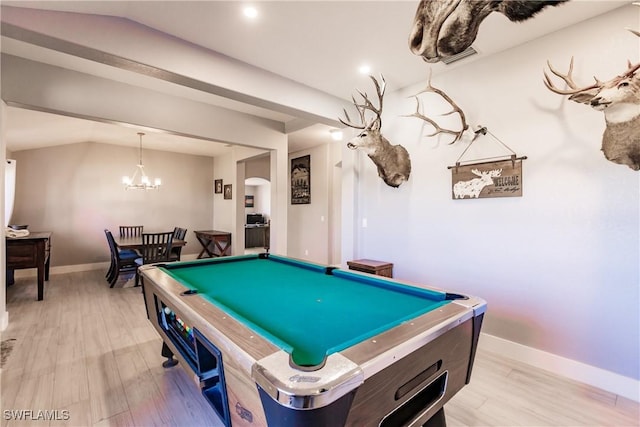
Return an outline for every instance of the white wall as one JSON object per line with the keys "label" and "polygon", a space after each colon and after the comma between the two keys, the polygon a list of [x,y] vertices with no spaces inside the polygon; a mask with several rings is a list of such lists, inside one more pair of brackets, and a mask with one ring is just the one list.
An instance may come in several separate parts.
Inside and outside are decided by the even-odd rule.
{"label": "white wall", "polygon": [[[213,229],[223,231],[234,232],[234,224],[232,212],[233,200],[224,199],[224,193],[214,194],[213,201]],[[232,153],[224,156],[219,156],[214,158],[214,179],[223,179],[223,185],[232,184],[233,195],[238,190],[234,184],[235,168],[235,163],[232,158]],[[237,237],[232,235],[232,239]]]}
{"label": "white wall", "polygon": [[291,205],[291,185],[288,186],[288,255],[295,258],[304,259],[323,264],[329,264],[330,258],[329,243],[330,239],[329,224],[329,201],[331,189],[331,177],[328,173],[328,167],[330,160],[329,145],[325,144],[311,149],[290,153],[289,160],[309,154],[311,163],[311,204]]}
{"label": "white wall", "polygon": [[201,248],[191,231],[211,228],[213,189],[213,160],[209,157],[144,149],[143,156],[146,172],[152,180],[156,177],[162,178],[162,188],[151,191],[125,190],[121,182],[123,175],[131,176],[139,160],[138,149],[109,144],[88,142],[12,152],[17,164],[15,209],[11,220],[18,224],[28,224],[31,231],[53,231],[51,261],[52,267],[71,265],[90,264],[109,261],[109,251],[104,232],[105,227],[117,235],[119,225],[144,225],[146,231],[172,231],[177,226],[188,230],[182,254],[198,254]]}
{"label": "white wall", "polygon": [[[607,161],[600,151],[601,136],[605,126],[603,114],[555,95],[544,88],[542,70],[548,58],[557,68],[566,69],[572,54],[575,58],[574,79],[588,85],[593,75],[606,80],[625,71],[627,58],[638,62],[638,39],[622,28],[638,28],[638,11],[629,6],[433,78],[433,85],[446,91],[465,111],[472,125],[482,124],[517,153],[529,157],[523,164],[523,198],[452,200],[449,165],[453,165],[469,142],[447,145],[445,139],[423,137],[432,130],[417,119],[399,116],[412,113],[416,105],[407,96],[425,87],[421,84],[385,98],[384,134],[392,143],[405,145],[411,156],[413,169],[409,182],[396,189],[387,186],[378,178],[374,164],[360,152],[354,162],[345,161],[344,200],[353,205],[345,210],[343,238],[356,237],[342,258],[363,257],[394,262],[394,276],[479,296],[489,301],[484,332],[635,379],[639,379],[639,259],[639,174],[630,169]],[[485,136],[477,142],[493,145]],[[365,217],[369,227],[361,228]]]}

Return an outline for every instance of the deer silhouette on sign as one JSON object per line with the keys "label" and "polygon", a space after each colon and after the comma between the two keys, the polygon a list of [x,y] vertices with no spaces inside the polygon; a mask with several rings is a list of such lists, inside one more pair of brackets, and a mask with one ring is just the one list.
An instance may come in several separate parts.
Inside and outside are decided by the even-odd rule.
{"label": "deer silhouette on sign", "polygon": [[[358,103],[354,97],[351,97],[360,117],[360,123],[356,124],[352,123],[347,111],[343,109],[346,120],[339,118],[340,122],[349,127],[362,130],[357,136],[348,141],[347,147],[351,149],[360,149],[368,155],[377,167],[378,174],[387,185],[396,188],[409,179],[411,168],[411,161],[407,151],[402,145],[393,145],[381,134],[383,99],[386,83],[381,74],[379,83],[374,77],[370,76],[375,86],[379,104],[379,108],[375,107],[366,94],[358,91],[364,102]],[[368,111],[374,112],[375,117],[368,122],[364,114]]]}
{"label": "deer silhouette on sign", "polygon": [[478,198],[482,190],[486,187],[494,184],[493,179],[494,177],[498,177],[502,174],[502,169],[497,169],[489,171],[479,171],[478,169],[474,169],[470,172],[479,177],[466,181],[459,181],[455,183],[453,187],[454,197],[460,199],[464,198],[465,196],[469,196],[469,198]]}

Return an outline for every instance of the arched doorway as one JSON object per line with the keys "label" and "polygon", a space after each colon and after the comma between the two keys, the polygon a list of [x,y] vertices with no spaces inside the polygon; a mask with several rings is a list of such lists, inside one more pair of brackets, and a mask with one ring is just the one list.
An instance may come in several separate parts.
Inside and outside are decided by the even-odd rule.
{"label": "arched doorway", "polygon": [[269,180],[259,177],[245,178],[245,254],[250,253],[257,253],[264,252],[269,246],[269,224],[271,209],[271,184]]}

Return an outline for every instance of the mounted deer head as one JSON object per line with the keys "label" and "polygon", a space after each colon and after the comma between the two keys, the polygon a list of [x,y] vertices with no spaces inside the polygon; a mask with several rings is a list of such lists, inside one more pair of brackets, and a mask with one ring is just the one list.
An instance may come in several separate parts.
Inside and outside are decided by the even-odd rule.
{"label": "mounted deer head", "polygon": [[[362,131],[347,143],[347,147],[351,149],[360,149],[369,156],[377,167],[379,175],[388,186],[397,187],[409,179],[411,164],[407,150],[400,145],[391,145],[387,139],[381,134],[381,118],[383,103],[383,98],[386,85],[384,78],[380,76],[381,84],[374,77],[370,76],[375,86],[379,104],[379,108],[375,107],[366,94],[358,91],[364,102],[358,103],[354,97],[351,97],[360,117],[360,123],[356,124],[352,123],[347,111],[343,109],[346,120],[339,118],[340,123]],[[374,118],[367,121],[366,116],[367,111],[374,113]]]}
{"label": "mounted deer head", "polygon": [[[436,130],[432,134],[426,135],[430,137],[441,133],[454,135],[456,137],[448,144],[452,144],[461,139],[463,134],[469,127],[466,121],[466,118],[461,108],[443,91],[431,85],[431,69],[430,71],[427,86],[427,87],[413,96],[417,102],[416,112],[410,115],[406,115],[405,117],[415,117],[425,121],[431,125]],[[452,110],[442,115],[448,115],[458,113],[461,121],[461,129],[457,131],[440,127],[436,121],[424,115],[420,111],[420,102],[418,95],[430,92],[440,96],[452,106]]]}
{"label": "mounted deer head", "polygon": [[511,21],[522,21],[531,18],[538,12],[548,6],[555,6],[568,0],[535,1],[529,0],[421,0],[417,9],[409,40],[410,50],[415,54],[421,56],[428,62],[438,62],[444,57],[452,56],[463,51],[473,43],[477,35],[480,24],[491,12],[498,12],[503,14]]}
{"label": "mounted deer head", "polygon": [[573,57],[570,63],[568,74],[563,74],[555,70],[547,60],[547,63],[551,72],[565,82],[570,89],[560,89],[555,86],[546,71],[544,82],[547,88],[555,93],[563,95],[569,95],[569,100],[589,105],[596,110],[604,112],[606,125],[602,141],[602,150],[606,158],[615,163],[625,165],[636,171],[640,169],[640,73],[636,73],[640,67],[640,63],[633,65],[628,61],[628,70],[621,75],[604,82],[595,79],[595,83],[588,86],[580,87],[573,81],[572,73],[573,69]]}

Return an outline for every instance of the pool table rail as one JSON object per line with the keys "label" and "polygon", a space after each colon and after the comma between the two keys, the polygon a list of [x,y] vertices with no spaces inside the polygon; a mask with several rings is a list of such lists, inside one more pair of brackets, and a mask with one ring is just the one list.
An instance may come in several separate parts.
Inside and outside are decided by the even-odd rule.
{"label": "pool table rail", "polygon": [[399,360],[439,337],[458,327],[466,321],[477,319],[473,312],[454,303],[450,303],[432,312],[428,313],[399,325],[369,340],[364,341],[342,352],[348,358],[361,366],[365,373],[365,379],[375,375],[395,360]]}
{"label": "pool table rail", "polygon": [[290,355],[284,351],[280,351],[254,363],[252,371],[252,377],[261,388],[274,400],[287,407],[294,409],[312,409],[326,406],[359,387],[364,381],[364,373],[360,367],[339,353],[335,353],[328,356],[324,365],[318,370],[305,372],[290,366]]}
{"label": "pool table rail", "polygon": [[[151,292],[145,292],[148,311],[155,307],[154,294],[163,301],[170,301],[171,308],[178,313],[184,321],[201,332],[217,345],[223,346],[228,353],[232,355],[238,364],[242,366],[247,375],[251,375],[251,370],[254,362],[281,349],[249,328],[218,307],[209,303],[201,294],[183,295],[189,288],[162,272],[157,265],[151,264],[140,267],[140,275],[148,279],[143,285],[153,288]],[[162,329],[158,323],[157,316],[150,316],[150,320],[157,330],[163,335]],[[233,336],[237,339],[232,342],[227,337]]]}

